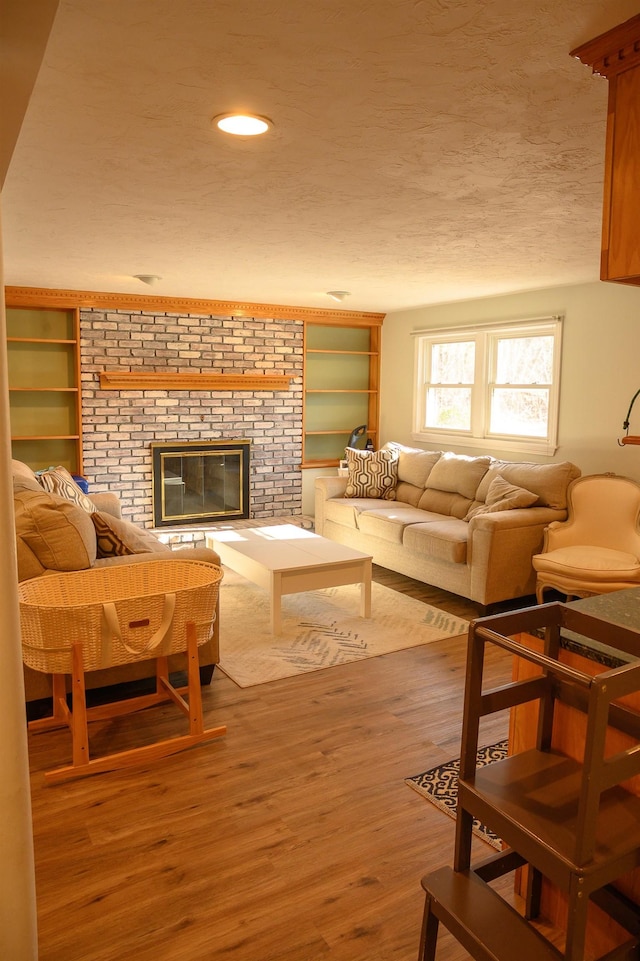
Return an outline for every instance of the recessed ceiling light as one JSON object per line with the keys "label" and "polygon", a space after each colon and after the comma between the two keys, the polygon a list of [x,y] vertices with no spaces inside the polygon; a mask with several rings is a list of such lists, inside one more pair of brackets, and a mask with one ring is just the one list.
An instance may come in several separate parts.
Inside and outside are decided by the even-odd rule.
{"label": "recessed ceiling light", "polygon": [[335,290],[331,291],[326,291],[327,295],[336,301],[340,302],[344,300],[346,297],[350,296],[350,292],[345,290]]}
{"label": "recessed ceiling light", "polygon": [[263,134],[273,126],[272,121],[265,117],[254,115],[229,113],[215,116],[212,121],[220,130],[238,136],[252,136]]}

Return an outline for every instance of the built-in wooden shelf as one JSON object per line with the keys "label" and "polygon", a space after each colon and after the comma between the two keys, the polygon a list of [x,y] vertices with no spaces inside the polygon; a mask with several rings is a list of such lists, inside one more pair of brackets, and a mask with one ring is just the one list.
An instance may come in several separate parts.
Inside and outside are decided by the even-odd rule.
{"label": "built-in wooden shelf", "polygon": [[289,389],[291,379],[288,375],[231,374],[185,373],[111,371],[101,371],[100,376],[100,388],[108,390],[181,390],[280,391]]}

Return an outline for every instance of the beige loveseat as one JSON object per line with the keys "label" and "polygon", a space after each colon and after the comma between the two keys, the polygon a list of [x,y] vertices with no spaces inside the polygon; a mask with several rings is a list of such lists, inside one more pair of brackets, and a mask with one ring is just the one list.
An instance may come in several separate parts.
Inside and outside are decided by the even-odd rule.
{"label": "beige loveseat", "polygon": [[540,464],[501,461],[490,457],[470,457],[447,452],[432,452],[391,443],[374,453],[347,449],[348,475],[315,479],[315,529],[318,534],[372,555],[374,563],[477,602],[482,606],[535,593],[535,575],[530,558],[542,549],[544,531],[549,523],[567,518],[567,487],[581,473],[571,462]]}
{"label": "beige loveseat", "polygon": [[[71,571],[113,565],[124,565],[170,558],[191,559],[220,564],[220,559],[214,551],[204,548],[188,548],[172,551],[152,534],[121,518],[120,500],[112,491],[87,496],[76,485],[68,472],[58,468],[37,476],[28,466],[14,459],[12,463],[18,581],[46,575],[48,571]],[[87,688],[96,688],[155,676],[155,661],[149,660],[86,674]],[[201,681],[208,684],[219,657],[219,623],[216,615],[212,638],[199,648]],[[51,693],[51,677],[24,666],[26,701],[50,697]],[[185,654],[170,657],[170,670],[179,671],[186,669]]]}

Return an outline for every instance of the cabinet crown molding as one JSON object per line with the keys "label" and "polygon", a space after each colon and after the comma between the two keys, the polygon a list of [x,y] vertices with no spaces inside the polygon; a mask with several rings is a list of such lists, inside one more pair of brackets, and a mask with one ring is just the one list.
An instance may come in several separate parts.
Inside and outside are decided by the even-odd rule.
{"label": "cabinet crown molding", "polygon": [[9,286],[5,288],[5,303],[14,307],[57,308],[90,308],[97,309],[202,315],[266,318],[277,320],[295,320],[330,325],[367,326],[382,325],[385,314],[359,311],[226,301],[189,298],[165,297],[154,295]]}
{"label": "cabinet crown molding", "polygon": [[610,78],[640,63],[640,13],[608,31],[583,44],[571,51],[571,55],[586,65],[592,67],[593,73]]}

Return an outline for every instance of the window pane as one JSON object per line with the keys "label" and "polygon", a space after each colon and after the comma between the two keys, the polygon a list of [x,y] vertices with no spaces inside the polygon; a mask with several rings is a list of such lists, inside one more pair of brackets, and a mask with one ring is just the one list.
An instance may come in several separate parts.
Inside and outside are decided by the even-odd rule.
{"label": "window pane", "polygon": [[474,341],[461,343],[457,342],[433,344],[431,352],[431,371],[430,382],[441,384],[471,384],[474,380],[474,364],[475,346]]}
{"label": "window pane", "polygon": [[465,430],[469,430],[471,422],[471,388],[429,388],[427,392],[426,407],[426,426],[430,428]]}
{"label": "window pane", "polygon": [[490,425],[490,433],[520,435],[532,437],[546,437],[548,432],[549,390],[543,389],[529,389],[525,390],[494,388],[492,394]]}
{"label": "window pane", "polygon": [[554,338],[550,336],[533,336],[517,338],[507,338],[498,340],[496,379],[497,384],[550,384],[552,380]]}
{"label": "window pane", "polygon": [[535,319],[428,331],[416,331],[413,434],[429,444],[444,445],[446,436],[486,450],[497,444],[496,450],[513,446],[513,450],[554,452],[557,444],[560,355],[562,339],[562,317],[550,316]]}

